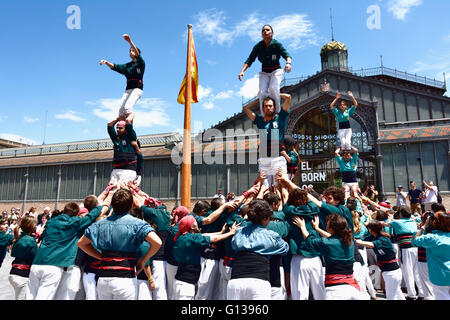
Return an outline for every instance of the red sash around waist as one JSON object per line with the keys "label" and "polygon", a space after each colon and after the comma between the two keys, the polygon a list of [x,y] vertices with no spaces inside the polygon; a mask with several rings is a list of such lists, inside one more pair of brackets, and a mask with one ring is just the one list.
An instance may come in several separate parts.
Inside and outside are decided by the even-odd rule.
{"label": "red sash around waist", "polygon": [[326,274],[325,277],[325,286],[330,286],[342,284],[346,284],[350,285],[354,287],[359,291],[360,291],[360,289],[359,285],[353,276],[353,275],[333,274]]}
{"label": "red sash around waist", "polygon": [[30,270],[31,266],[30,265],[20,264],[12,264],[12,268],[15,268],[21,270]]}

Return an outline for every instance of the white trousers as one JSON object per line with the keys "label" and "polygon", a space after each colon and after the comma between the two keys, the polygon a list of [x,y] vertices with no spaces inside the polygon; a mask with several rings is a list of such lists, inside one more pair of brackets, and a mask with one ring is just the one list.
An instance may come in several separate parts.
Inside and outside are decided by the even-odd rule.
{"label": "white trousers", "polygon": [[227,300],[271,300],[271,287],[270,282],[261,279],[251,278],[240,278],[238,279],[233,279],[228,282],[227,293]]}
{"label": "white trousers", "polygon": [[386,299],[389,300],[405,300],[405,298],[401,289],[402,273],[401,269],[400,268],[392,271],[386,271],[382,272],[382,275],[385,283]]}
{"label": "white trousers", "polygon": [[281,265],[280,267],[280,280],[281,284],[280,287],[271,287],[271,299],[274,300],[287,300],[287,293],[285,285],[284,269]]}
{"label": "white trousers", "polygon": [[381,271],[379,267],[375,265],[372,265],[368,267],[371,282],[373,283],[373,287],[379,290],[381,290],[382,286],[381,285]]}
{"label": "white trousers", "polygon": [[228,283],[231,279],[231,277],[232,267],[228,266],[225,266],[223,263],[224,259],[220,259],[219,263],[220,283],[220,287],[219,285],[220,290],[220,294],[218,300],[227,300],[227,289]]}
{"label": "white trousers", "polygon": [[433,288],[432,284],[429,279],[428,267],[427,262],[422,262],[418,261],[417,266],[417,270],[419,274],[419,278],[421,282],[422,285],[423,295],[424,300],[434,300]]}
{"label": "white trousers", "polygon": [[422,283],[421,279],[419,278],[418,263],[418,247],[413,247],[411,248],[401,248],[402,261],[401,268],[403,276],[407,290],[408,297],[415,298],[417,297],[417,293],[415,288],[415,284],[417,287],[419,292],[419,296],[423,297],[424,296],[423,292]]}
{"label": "white trousers", "polygon": [[352,130],[351,128],[348,128],[344,129],[338,129],[338,130],[337,134],[340,141],[340,145],[342,149],[349,150],[351,149],[351,144]]}
{"label": "white trousers", "polygon": [[450,286],[439,286],[432,284],[435,300],[450,300]]}
{"label": "white trousers", "polygon": [[113,169],[111,173],[110,179],[110,183],[116,184],[121,182],[126,184],[135,180],[136,178],[136,172],[135,170],[125,169]]}
{"label": "white trousers", "polygon": [[326,287],[326,300],[367,300],[367,299],[359,290],[352,286],[347,284],[340,284],[342,285],[337,285],[329,287]]}
{"label": "white trousers", "polygon": [[259,72],[259,89],[258,96],[260,103],[260,109],[261,115],[264,115],[263,110],[263,100],[267,97],[271,97],[275,102],[276,113],[279,113],[281,109],[280,102],[280,86],[283,76],[283,69],[277,69],[270,73],[264,72]]}
{"label": "white trousers", "polygon": [[365,270],[361,264],[360,262],[354,262],[353,267],[353,275],[355,279],[358,283],[360,287],[360,291],[365,298],[365,300],[371,299],[370,298],[370,296],[367,290],[365,274]]}
{"label": "white trousers", "polygon": [[121,104],[121,106],[119,110],[119,117],[125,117],[129,114],[133,112],[133,107],[142,96],[143,92],[144,91],[138,88],[134,88],[136,89],[130,89],[126,90],[122,97]]}
{"label": "white trousers", "polygon": [[368,293],[371,297],[376,297],[376,292],[374,286],[374,285],[370,276],[370,270],[369,272],[368,262],[367,251],[365,247],[361,248],[363,249],[358,249],[363,259],[364,263],[361,267],[362,276],[363,284]]}
{"label": "white trousers", "polygon": [[85,300],[98,300],[97,289],[97,285],[95,279],[96,274],[92,273],[83,273],[83,284],[85,291]]}
{"label": "white trousers", "polygon": [[99,300],[136,300],[137,296],[137,278],[129,278],[107,277],[99,277],[97,284],[97,291]]}
{"label": "white trousers", "polygon": [[175,276],[177,272],[178,266],[173,265],[167,262],[166,263],[165,268],[165,272],[167,283],[166,289],[167,291],[167,295],[169,300],[174,300],[175,294]]}
{"label": "white trousers", "polygon": [[271,187],[273,183],[276,187],[278,183],[275,181],[275,177],[279,168],[281,168],[285,174],[287,171],[287,164],[286,159],[282,156],[273,158],[269,157],[259,158],[258,160],[259,172],[264,172],[267,176],[263,183],[266,187]]}
{"label": "white trousers", "polygon": [[195,285],[182,281],[175,279],[174,288],[173,299],[171,300],[194,300],[195,294]]}
{"label": "white trousers", "polygon": [[214,300],[215,291],[218,290],[218,286],[214,285],[218,282],[220,276],[219,273],[219,261],[212,259],[208,259],[201,257],[201,271],[199,279],[197,285],[197,293],[194,300]]}
{"label": "white trousers", "polygon": [[155,289],[152,293],[154,300],[167,300],[168,298],[167,290],[166,269],[166,261],[160,260],[153,260],[152,277],[154,281],[155,285]]}
{"label": "white trousers", "polygon": [[314,299],[315,300],[325,300],[325,285],[324,287],[325,277],[324,269],[319,257],[309,258],[299,255],[293,255],[291,262],[290,283],[292,300],[308,300],[309,296],[309,290],[311,289]]}
{"label": "white trousers", "polygon": [[150,288],[150,284],[149,284],[148,280],[143,280],[137,279],[137,300],[153,300],[152,297],[152,292]]}
{"label": "white trousers", "polygon": [[10,274],[8,278],[10,283],[12,286],[14,290],[15,294],[15,299],[18,300],[25,300],[26,298],[27,293],[29,289],[29,278],[27,277],[23,277],[18,275],[12,274]]}
{"label": "white trousers", "polygon": [[62,267],[53,266],[49,265],[37,265],[33,264],[30,269],[29,282],[29,290],[26,296],[26,300],[53,300],[57,291],[60,282],[64,271]]}
{"label": "white trousers", "polygon": [[55,295],[54,300],[75,300],[75,297],[80,288],[81,275],[81,271],[79,266],[75,266],[71,267],[68,267],[66,271],[63,271],[61,279],[57,291]]}

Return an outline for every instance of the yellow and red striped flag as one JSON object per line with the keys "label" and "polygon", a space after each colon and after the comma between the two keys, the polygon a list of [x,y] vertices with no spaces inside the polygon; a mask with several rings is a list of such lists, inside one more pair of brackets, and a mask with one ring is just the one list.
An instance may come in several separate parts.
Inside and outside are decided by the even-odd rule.
{"label": "yellow and red striped flag", "polygon": [[[198,66],[193,38],[192,36],[191,47],[191,83],[192,98],[191,101],[193,103],[198,103],[197,93],[198,91]],[[181,85],[181,86],[177,100],[178,104],[185,104],[186,100],[187,88],[187,72]]]}

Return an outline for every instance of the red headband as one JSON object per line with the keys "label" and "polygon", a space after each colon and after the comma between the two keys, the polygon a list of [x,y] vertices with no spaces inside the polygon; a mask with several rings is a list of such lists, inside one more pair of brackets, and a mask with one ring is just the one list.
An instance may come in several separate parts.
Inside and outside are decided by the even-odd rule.
{"label": "red headband", "polygon": [[180,220],[186,216],[190,213],[188,209],[184,206],[178,206],[173,212],[174,220],[171,226],[174,226]]}
{"label": "red headband", "polygon": [[191,229],[193,224],[197,221],[195,219],[192,215],[188,215],[184,217],[179,221],[179,230],[175,236],[174,238],[174,242],[176,242],[177,239],[180,234],[183,235],[185,235]]}

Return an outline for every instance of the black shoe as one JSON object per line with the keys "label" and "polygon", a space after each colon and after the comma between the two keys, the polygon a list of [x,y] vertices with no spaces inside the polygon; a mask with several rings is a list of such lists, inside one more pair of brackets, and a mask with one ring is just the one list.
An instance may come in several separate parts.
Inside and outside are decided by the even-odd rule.
{"label": "black shoe", "polygon": [[417,300],[417,298],[409,297],[408,296],[404,298],[407,300]]}

